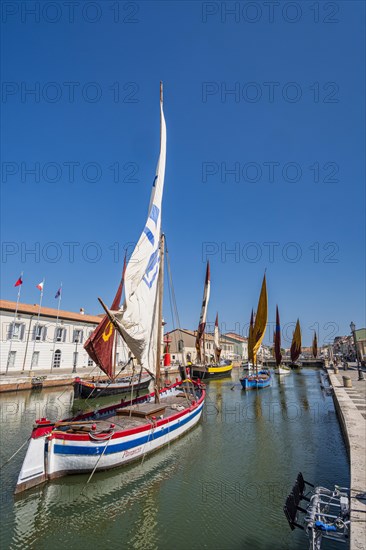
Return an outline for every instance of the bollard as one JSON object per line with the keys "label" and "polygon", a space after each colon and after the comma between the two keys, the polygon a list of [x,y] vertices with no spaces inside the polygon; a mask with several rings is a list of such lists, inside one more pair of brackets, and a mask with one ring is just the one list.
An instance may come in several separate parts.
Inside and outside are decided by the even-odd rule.
{"label": "bollard", "polygon": [[352,388],[352,381],[350,377],[348,376],[344,376],[342,377],[343,379],[343,386],[347,388]]}
{"label": "bollard", "polygon": [[334,373],[337,374],[339,373],[339,371],[338,367],[334,366]]}

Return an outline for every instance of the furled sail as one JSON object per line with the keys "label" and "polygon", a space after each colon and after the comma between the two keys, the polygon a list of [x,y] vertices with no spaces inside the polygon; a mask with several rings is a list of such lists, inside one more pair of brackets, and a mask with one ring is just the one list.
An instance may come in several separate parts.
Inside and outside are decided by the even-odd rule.
{"label": "furled sail", "polygon": [[313,357],[316,358],[317,356],[318,351],[317,340],[317,336],[316,331],[314,331],[314,335],[312,347]]}
{"label": "furled sail", "polygon": [[125,300],[123,306],[117,313],[109,311],[110,316],[138,363],[150,372],[155,374],[158,349],[157,339],[158,323],[162,321],[158,317],[158,277],[160,266],[160,249],[161,215],[166,159],[166,127],[163,109],[162,91],[160,101],[160,118],[161,122],[160,143],[160,153],[152,189],[146,224],[128,263],[125,276]]}
{"label": "furled sail", "polygon": [[204,290],[203,298],[200,317],[197,333],[195,347],[196,345],[197,357],[197,361],[202,363],[201,346],[201,341],[205,330],[207,314],[208,305],[210,294],[210,269],[209,262],[207,262]]}
{"label": "furled sail", "polygon": [[253,331],[253,364],[256,364],[256,357],[265,334],[266,327],[267,323],[267,300],[266,279],[266,275],[264,275],[258,305]]}
{"label": "furled sail", "polygon": [[[114,375],[113,346],[114,341],[115,331],[114,327],[106,314],[102,320],[84,344],[84,348],[87,352],[89,356],[101,369],[111,379]],[[126,268],[126,258],[125,256],[121,281],[111,307],[111,310],[119,310]]]}
{"label": "furled sail", "polygon": [[221,350],[222,352],[222,350],[220,346],[220,339],[219,328],[218,317],[218,313],[217,313],[215,322],[214,333],[214,342],[215,360],[218,364],[220,360]]}
{"label": "furled sail", "polygon": [[248,334],[248,362],[249,362],[253,363],[253,340],[254,320],[254,314],[253,309],[252,309]]}
{"label": "furled sail", "polygon": [[290,349],[291,361],[294,362],[297,360],[301,352],[301,332],[299,320],[298,318],[297,321],[293,335],[292,343]]}
{"label": "furled sail", "polygon": [[279,315],[278,306],[276,306],[276,323],[274,339],[274,346],[276,365],[279,367],[281,363],[282,358],[281,349],[281,333],[280,320]]}

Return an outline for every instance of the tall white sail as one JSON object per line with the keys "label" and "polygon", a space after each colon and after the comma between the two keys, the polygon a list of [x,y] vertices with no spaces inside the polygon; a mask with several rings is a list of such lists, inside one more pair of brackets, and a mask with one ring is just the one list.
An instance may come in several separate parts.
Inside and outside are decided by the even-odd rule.
{"label": "tall white sail", "polygon": [[140,365],[154,373],[156,369],[157,339],[157,323],[162,321],[157,318],[158,292],[158,276],[160,265],[160,242],[162,201],[166,160],[166,127],[163,110],[162,94],[160,100],[161,124],[160,153],[152,189],[147,219],[144,229],[128,263],[125,275],[125,302],[118,312],[109,311],[110,316],[125,340],[127,345]]}

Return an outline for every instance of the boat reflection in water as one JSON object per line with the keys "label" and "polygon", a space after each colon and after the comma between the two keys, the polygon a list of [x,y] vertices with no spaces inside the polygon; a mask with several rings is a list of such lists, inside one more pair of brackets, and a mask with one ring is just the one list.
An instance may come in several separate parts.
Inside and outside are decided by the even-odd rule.
{"label": "boat reflection in water", "polygon": [[[51,546],[56,539],[59,548],[70,543],[70,532],[74,533],[74,547],[84,548],[83,535],[79,530],[80,525],[87,536],[89,543],[99,540],[98,545],[109,544],[114,531],[115,540],[119,539],[119,519],[134,510],[133,515],[138,523],[138,529],[133,528],[134,535],[129,538],[130,548],[155,548],[158,544],[157,525],[160,513],[156,505],[165,482],[173,477],[178,476],[184,462],[189,460],[189,451],[193,446],[198,445],[201,437],[202,426],[198,425],[196,429],[170,447],[166,447],[164,452],[150,455],[138,464],[106,472],[97,472],[88,485],[88,475],[76,475],[57,480],[53,483],[39,486],[17,496],[14,506],[15,522],[12,543],[14,548],[31,548],[38,540],[42,540],[42,547]],[[78,542],[78,531],[80,538]]]}

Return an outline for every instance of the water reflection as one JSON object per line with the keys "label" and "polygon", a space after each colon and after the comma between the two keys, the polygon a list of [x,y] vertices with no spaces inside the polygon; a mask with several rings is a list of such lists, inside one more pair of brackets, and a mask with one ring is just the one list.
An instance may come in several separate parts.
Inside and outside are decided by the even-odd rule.
{"label": "water reflection", "polygon": [[[289,531],[282,509],[284,500],[299,470],[303,471],[305,479],[330,486],[336,483],[348,485],[348,467],[347,456],[331,398],[322,394],[317,370],[310,370],[281,377],[276,375],[270,388],[246,393],[237,385],[239,375],[235,370],[232,378],[209,382],[207,386],[208,397],[202,421],[193,431],[163,450],[147,457],[144,461],[119,469],[96,473],[88,486],[86,475],[66,477],[24,493],[15,501],[12,495],[24,453],[20,452],[11,463],[0,472],[3,491],[1,506],[1,548],[34,548],[97,547],[143,549],[199,549],[228,550],[246,548],[255,550],[302,549],[308,545],[303,533]],[[71,388],[33,392],[21,392],[1,397],[2,460],[8,458],[28,437],[35,417],[46,416],[53,420],[74,415],[75,407]],[[103,398],[103,405],[117,401],[113,398]]]}

